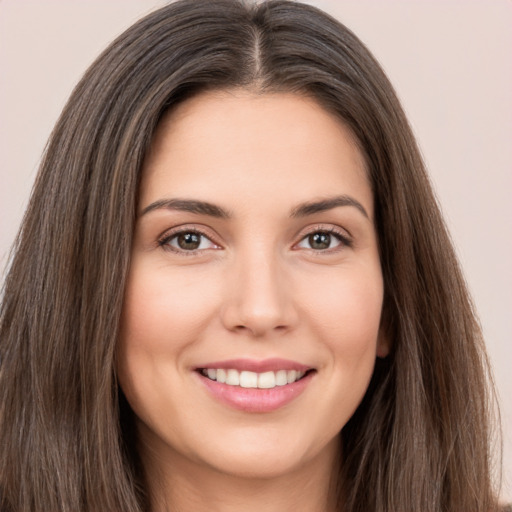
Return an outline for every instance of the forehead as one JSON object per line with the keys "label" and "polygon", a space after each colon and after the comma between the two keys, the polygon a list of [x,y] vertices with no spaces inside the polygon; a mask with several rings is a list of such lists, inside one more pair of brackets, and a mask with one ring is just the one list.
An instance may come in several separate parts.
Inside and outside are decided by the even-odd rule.
{"label": "forehead", "polygon": [[193,194],[209,200],[233,200],[233,193],[264,196],[270,193],[291,201],[331,195],[333,187],[338,193],[357,192],[371,213],[372,207],[371,189],[367,176],[365,160],[352,133],[341,120],[320,106],[315,100],[301,95],[289,93],[255,94],[244,90],[205,92],[181,103],[164,116],[156,131],[151,149],[147,156],[143,171],[141,198],[149,201],[164,193],[180,196]]}

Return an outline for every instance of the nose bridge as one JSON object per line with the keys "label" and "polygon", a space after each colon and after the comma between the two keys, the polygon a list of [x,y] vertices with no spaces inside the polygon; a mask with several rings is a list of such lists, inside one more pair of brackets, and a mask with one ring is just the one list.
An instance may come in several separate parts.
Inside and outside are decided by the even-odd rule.
{"label": "nose bridge", "polygon": [[262,336],[272,330],[284,330],[291,327],[295,321],[293,303],[283,264],[271,244],[256,243],[237,254],[229,278],[225,315],[226,326],[231,329],[248,331],[255,336]]}

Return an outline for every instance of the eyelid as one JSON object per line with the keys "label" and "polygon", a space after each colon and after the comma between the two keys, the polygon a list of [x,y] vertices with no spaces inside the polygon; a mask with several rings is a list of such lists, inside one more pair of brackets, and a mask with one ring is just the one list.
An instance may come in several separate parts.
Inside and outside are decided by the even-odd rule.
{"label": "eyelid", "polygon": [[[157,245],[162,248],[181,255],[194,255],[212,249],[216,250],[222,248],[221,244],[217,242],[214,236],[207,230],[197,225],[186,224],[184,225],[176,226],[167,230],[157,238]],[[196,233],[208,239],[212,244],[216,246],[215,248],[204,249],[186,250],[179,249],[170,245],[168,242],[175,237],[184,233]]]}
{"label": "eyelid", "polygon": [[[162,248],[181,255],[194,255],[211,249],[182,250],[167,244],[171,239],[183,233],[196,233],[208,239],[211,243],[215,245],[215,250],[223,248],[221,244],[216,240],[216,236],[212,234],[209,230],[195,224],[184,224],[169,229],[163,232],[157,239],[157,245]],[[337,247],[332,249],[319,250],[309,249],[316,253],[322,253],[326,254],[336,252],[341,250],[345,247],[353,247],[353,239],[349,232],[345,229],[335,225],[317,224],[308,227],[300,232],[298,236],[298,241],[294,243],[292,249],[298,250],[298,244],[307,237],[317,232],[321,232],[328,233],[336,237],[341,243],[341,247]]]}
{"label": "eyelid", "polygon": [[317,232],[321,232],[331,234],[340,240],[341,244],[341,248],[338,248],[321,250],[309,249],[316,253],[322,253],[326,254],[335,252],[341,250],[345,247],[353,247],[353,238],[347,230],[335,225],[318,224],[309,227],[299,233],[299,240],[293,244],[293,248],[298,251],[297,246],[301,242],[307,237]]}

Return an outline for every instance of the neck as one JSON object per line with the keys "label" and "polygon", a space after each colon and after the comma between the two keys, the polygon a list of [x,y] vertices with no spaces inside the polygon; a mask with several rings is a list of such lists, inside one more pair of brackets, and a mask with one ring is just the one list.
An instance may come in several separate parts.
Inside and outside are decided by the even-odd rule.
{"label": "neck", "polygon": [[336,446],[329,445],[318,457],[304,463],[304,467],[297,468],[280,475],[265,476],[239,475],[220,472],[215,468],[196,463],[175,452],[170,458],[168,452],[164,458],[161,454],[141,452],[148,480],[152,512],[238,512],[242,510],[250,512],[335,512],[338,508],[337,486],[339,442],[335,440]]}

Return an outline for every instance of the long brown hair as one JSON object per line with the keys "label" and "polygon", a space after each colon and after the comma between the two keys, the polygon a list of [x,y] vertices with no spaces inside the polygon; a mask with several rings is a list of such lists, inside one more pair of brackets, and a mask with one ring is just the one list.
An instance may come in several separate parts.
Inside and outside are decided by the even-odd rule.
{"label": "long brown hair", "polygon": [[285,0],[274,0],[253,5],[237,0],[180,0],[150,14],[125,32],[95,61],[75,89],[50,138],[15,247],[5,285],[0,322],[0,507],[2,511],[140,511],[149,509],[144,478],[137,460],[129,409],[115,380],[115,349],[133,231],[141,166],[162,113],[182,100],[207,89],[245,87],[258,92],[290,91],[309,95],[342,120],[355,134],[366,159],[374,194],[376,220],[385,288],[383,323],[394,348],[386,359],[378,361],[365,399],[342,432],[343,460],[339,480],[344,498],[339,510],[373,512],[489,512],[495,509],[490,455],[491,427],[487,363],[478,322],[411,130],[389,81],[369,51],[346,27],[313,7]]}

